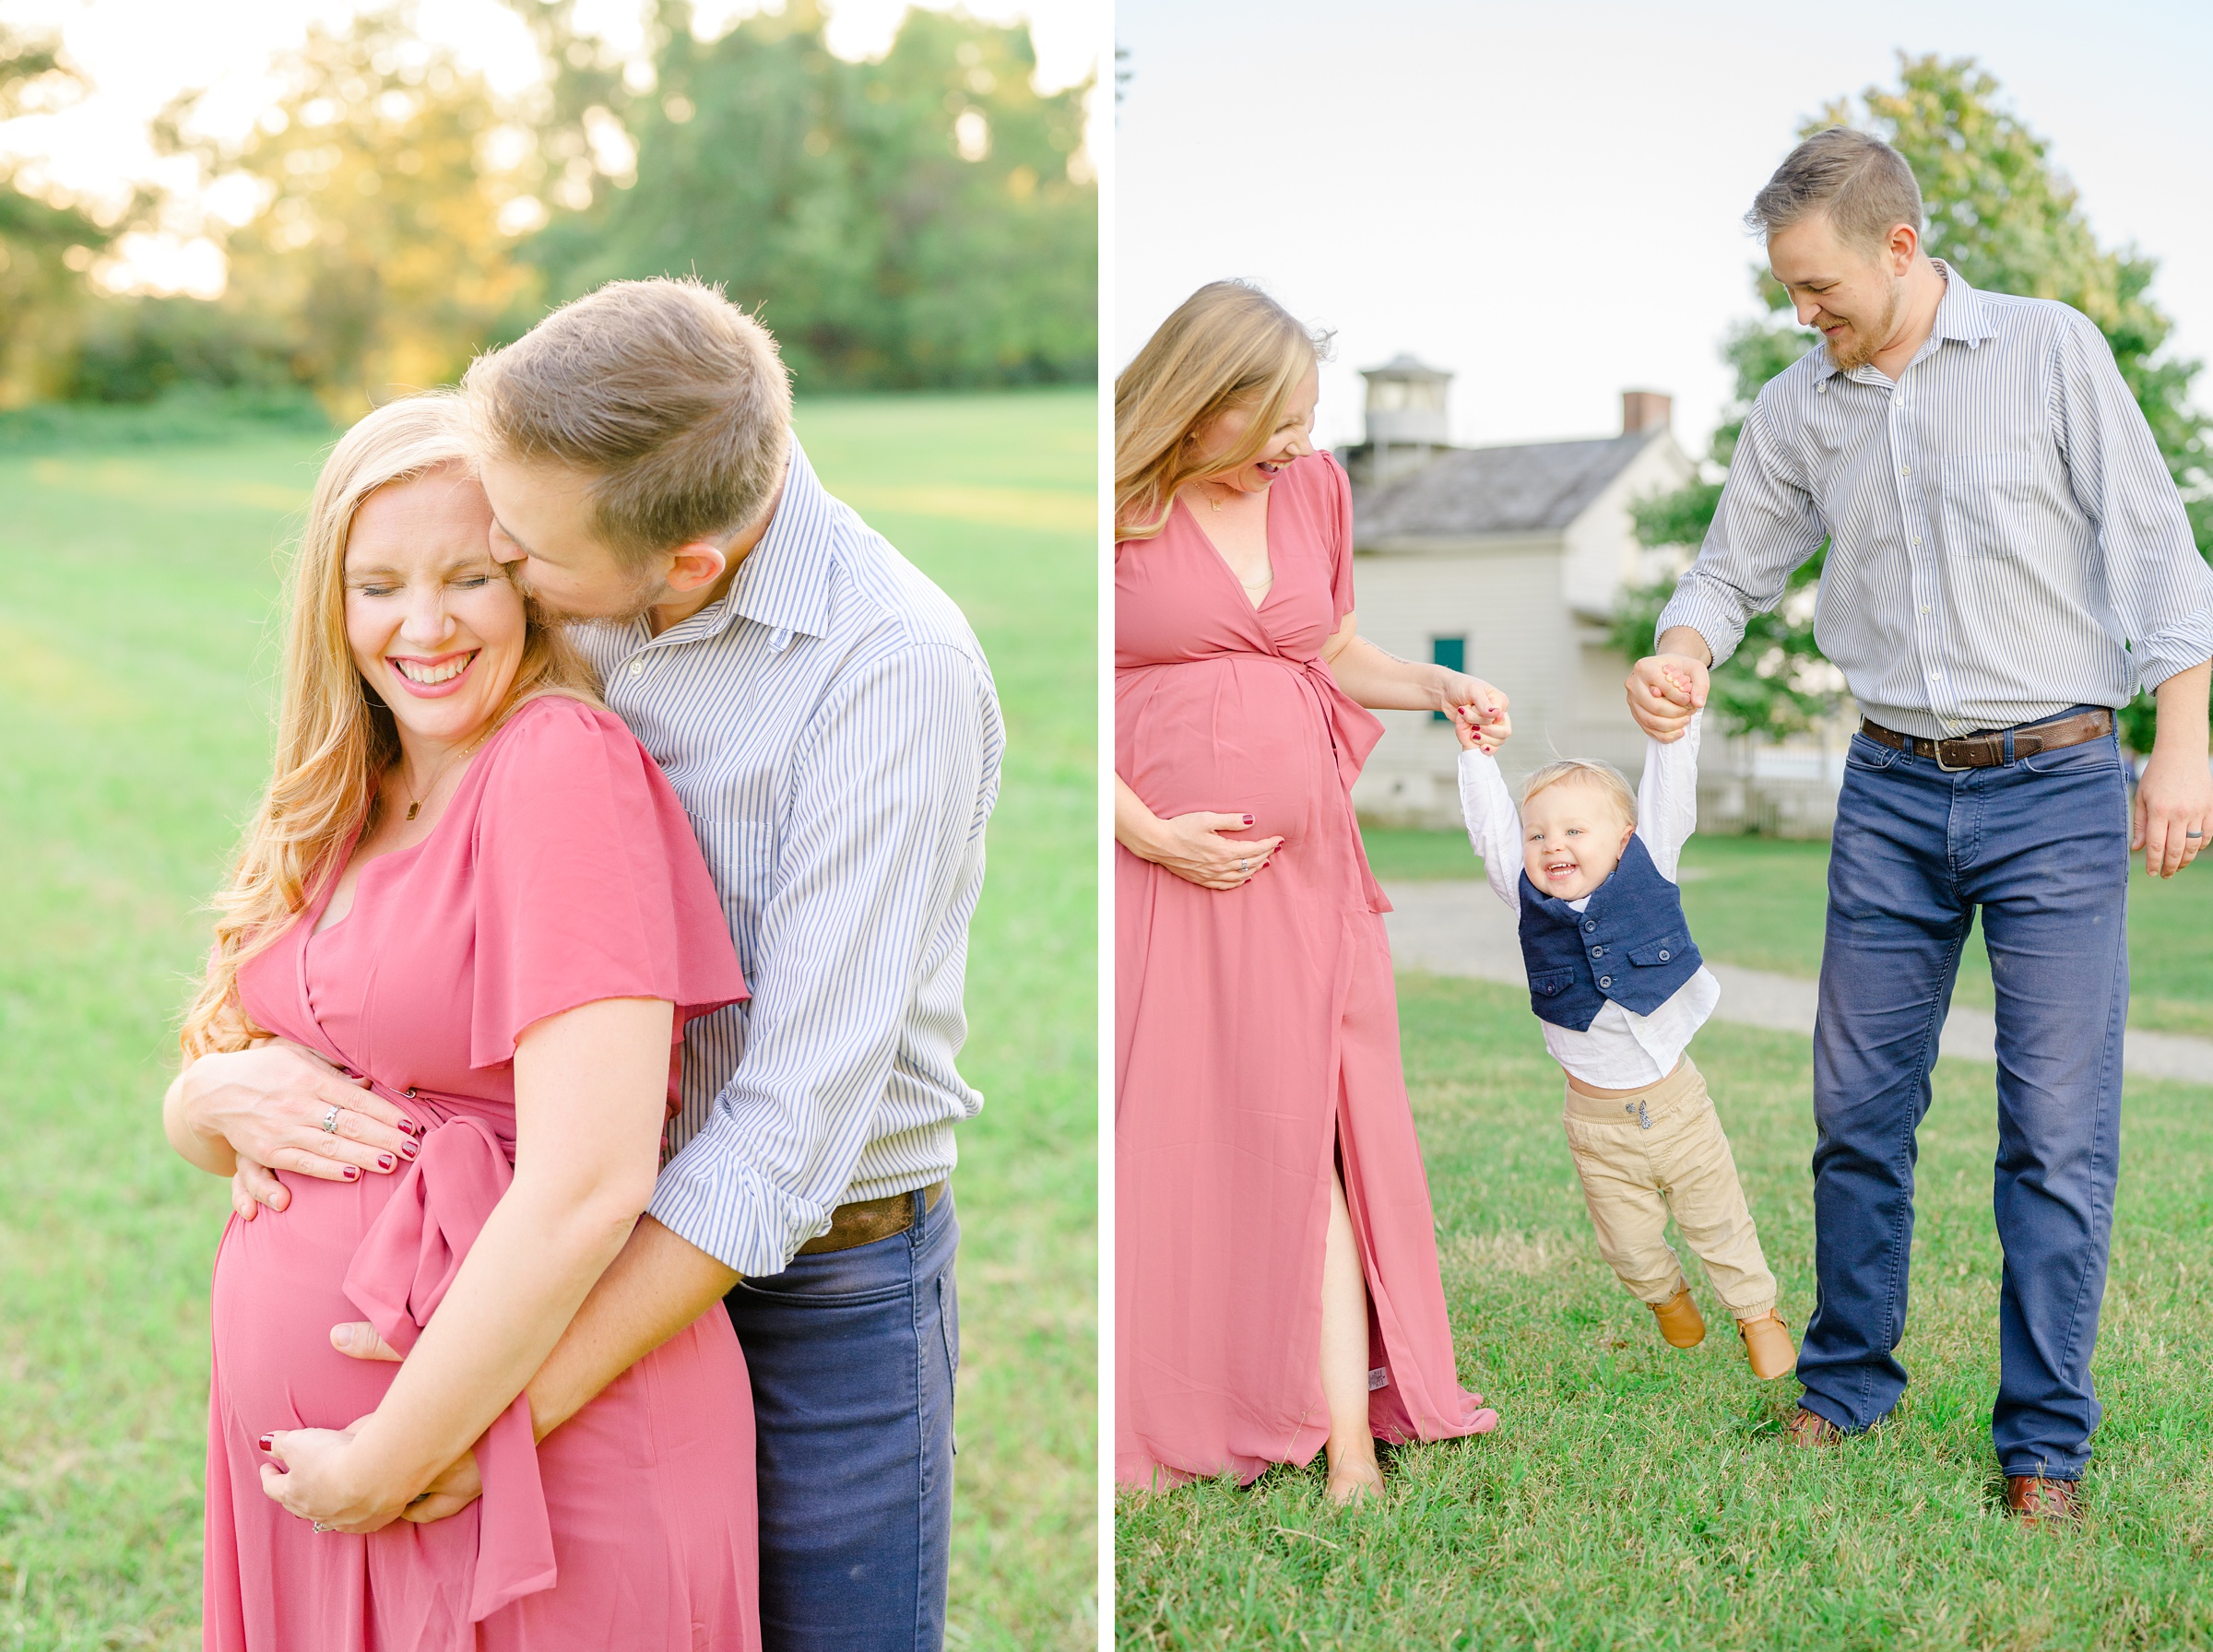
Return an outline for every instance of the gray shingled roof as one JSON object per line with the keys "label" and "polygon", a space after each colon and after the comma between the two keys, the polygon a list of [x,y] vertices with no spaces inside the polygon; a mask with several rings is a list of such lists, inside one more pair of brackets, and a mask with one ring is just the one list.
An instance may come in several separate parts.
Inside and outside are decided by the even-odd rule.
{"label": "gray shingled roof", "polygon": [[1357,545],[1402,537],[1457,537],[1564,530],[1646,446],[1664,433],[1656,428],[1615,438],[1453,450],[1440,453],[1419,469],[1388,481],[1384,489],[1355,491],[1355,538]]}

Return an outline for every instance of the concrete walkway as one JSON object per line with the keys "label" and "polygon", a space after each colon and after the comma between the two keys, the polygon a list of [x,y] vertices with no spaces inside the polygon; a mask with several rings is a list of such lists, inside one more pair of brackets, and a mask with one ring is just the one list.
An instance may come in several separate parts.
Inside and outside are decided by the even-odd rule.
{"label": "concrete walkway", "polygon": [[[1395,964],[1400,968],[1526,985],[1513,915],[1479,879],[1448,881],[1396,882],[1384,886],[1395,910],[1387,919]],[[1708,966],[1722,986],[1715,1019],[1811,1035],[1817,1009],[1817,984],[1809,980],[1710,962]],[[2132,1075],[2213,1085],[2213,1040],[2131,1029],[2125,1033],[2124,1068]],[[1954,1004],[1942,1034],[1941,1057],[1994,1064],[1994,1020],[1988,1010]]]}

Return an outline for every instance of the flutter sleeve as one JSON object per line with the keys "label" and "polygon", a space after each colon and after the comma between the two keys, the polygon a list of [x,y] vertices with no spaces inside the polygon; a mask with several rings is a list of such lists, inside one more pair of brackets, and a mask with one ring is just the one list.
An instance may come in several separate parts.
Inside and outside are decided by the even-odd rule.
{"label": "flutter sleeve", "polygon": [[678,1036],[686,1020],[748,997],[723,912],[688,820],[668,781],[628,729],[613,714],[564,696],[549,695],[524,706],[479,760],[491,761],[474,830],[475,957],[470,1065],[488,1068],[512,1059],[522,1031],[540,1021],[589,1002],[620,997],[657,998],[674,1004]]}

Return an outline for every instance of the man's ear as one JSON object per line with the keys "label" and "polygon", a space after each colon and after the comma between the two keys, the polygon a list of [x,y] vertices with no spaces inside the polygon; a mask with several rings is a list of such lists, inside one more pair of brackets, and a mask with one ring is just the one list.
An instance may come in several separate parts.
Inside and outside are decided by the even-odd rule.
{"label": "man's ear", "polygon": [[1894,227],[1888,241],[1887,249],[1891,258],[1894,274],[1903,276],[1911,267],[1919,247],[1919,233],[1911,226],[1902,223]]}
{"label": "man's ear", "polygon": [[668,588],[680,594],[688,594],[711,585],[721,577],[729,564],[725,550],[707,540],[702,539],[684,544],[669,554],[670,561],[665,583]]}

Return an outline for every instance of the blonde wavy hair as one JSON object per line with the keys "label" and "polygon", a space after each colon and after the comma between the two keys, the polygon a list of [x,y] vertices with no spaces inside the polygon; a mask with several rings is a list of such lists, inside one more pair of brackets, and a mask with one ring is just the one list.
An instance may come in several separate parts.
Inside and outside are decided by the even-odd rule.
{"label": "blonde wavy hair", "polygon": [[[1116,380],[1116,539],[1148,540],[1164,530],[1177,490],[1189,481],[1237,470],[1252,461],[1273,435],[1284,406],[1308,371],[1326,357],[1331,335],[1306,326],[1253,284],[1225,279],[1200,288],[1164,322]],[[1225,410],[1249,407],[1253,416],[1246,435],[1233,449],[1206,462],[1196,458],[1187,439]]]}
{"label": "blonde wavy hair", "polygon": [[[331,875],[354,829],[368,826],[380,776],[401,756],[395,719],[355,667],[346,631],[344,564],[351,527],[361,504],[379,490],[446,466],[474,464],[459,398],[435,392],[395,401],[360,419],[336,444],[320,475],[294,561],[272,778],[245,832],[227,887],[214,897],[214,940],[203,980],[183,1020],[179,1042],[184,1058],[243,1048],[265,1033],[245,1014],[238,991],[239,971],[281,937]],[[525,702],[544,692],[563,692],[598,703],[592,674],[558,631],[532,614],[514,685],[491,721],[494,728]]]}
{"label": "blonde wavy hair", "polygon": [[1568,782],[1578,782],[1597,787],[1618,810],[1626,825],[1635,827],[1638,818],[1637,794],[1621,772],[1609,763],[1594,760],[1561,759],[1543,766],[1529,775],[1522,786],[1521,806],[1525,809],[1532,799],[1551,786]]}

